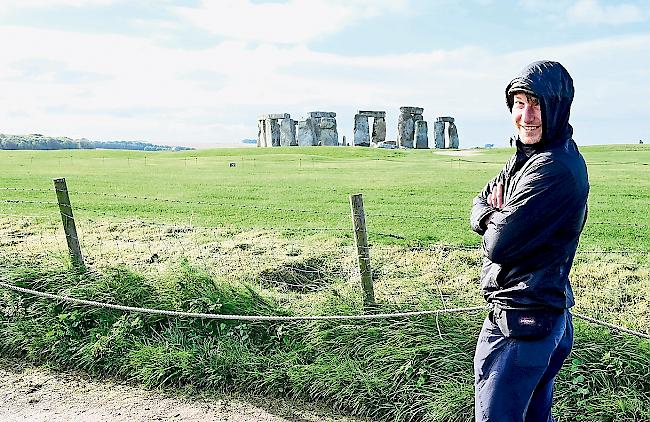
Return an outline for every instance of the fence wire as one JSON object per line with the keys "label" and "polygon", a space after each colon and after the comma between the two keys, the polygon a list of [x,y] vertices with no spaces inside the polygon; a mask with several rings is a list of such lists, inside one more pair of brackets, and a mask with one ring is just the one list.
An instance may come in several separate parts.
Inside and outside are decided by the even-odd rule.
{"label": "fence wire", "polygon": [[[245,204],[238,204],[218,202],[181,200],[142,196],[143,197],[104,193],[90,192],[78,192],[68,191],[71,195],[78,194],[95,195],[125,199],[131,199],[164,203],[171,203],[183,205],[216,206],[238,209],[243,208],[264,211],[294,213],[329,216],[350,216],[350,212],[343,212],[327,210],[307,210],[295,208],[284,208]],[[366,211],[365,216],[371,218],[385,218],[406,220],[413,219],[421,219],[433,224],[437,222],[450,221],[469,222],[469,216],[439,216],[416,214],[396,214]],[[592,220],[588,220],[586,229],[593,225],[597,225],[642,228],[649,228],[650,224],[635,222],[619,222]],[[46,201],[19,199],[0,199],[1,203],[16,204],[33,204],[53,206],[60,205],[55,201]],[[79,205],[75,205],[71,208],[110,216],[107,213]],[[321,231],[334,230],[348,230],[336,228],[320,228]],[[385,234],[386,237],[404,238],[394,234]],[[23,189],[14,188],[11,190],[20,191]]]}
{"label": "fence wire", "polygon": [[[219,231],[248,231],[331,232],[344,232],[351,235],[352,228],[324,227],[205,227],[192,225],[191,217],[188,225],[180,223],[165,223],[120,217],[88,207],[72,206],[75,212],[89,213],[115,220],[122,225],[142,225],[154,228],[160,232],[158,241],[149,236],[150,242],[139,242],[133,239],[120,239],[125,233],[110,234],[95,230],[107,222],[83,217],[82,229],[86,225],[94,230],[82,230],[82,233],[98,232],[96,236],[81,236],[83,249],[97,255],[90,258],[113,258],[137,253],[144,257],[148,251],[148,259],[155,263],[155,256],[180,252],[182,256],[195,247],[186,239],[179,242],[178,234],[191,233],[205,235],[197,232],[208,231],[213,236]],[[241,268],[247,265],[257,269],[285,269],[306,277],[310,282],[295,282],[290,279],[279,281],[278,274],[286,276],[282,271],[256,274],[259,282],[268,286],[303,292],[313,292],[319,290],[322,279],[331,277],[333,273],[325,273],[318,265],[302,262],[271,264],[277,258],[277,254],[263,252],[259,254],[247,253],[236,246],[226,251],[228,255],[235,255],[230,262]],[[260,317],[241,315],[227,316],[214,314],[184,313],[177,311],[159,310],[101,303],[34,291],[21,293],[39,294],[43,297],[91,306],[102,306],[127,311],[153,313],[160,311],[162,315],[204,318],[211,318],[253,320]],[[485,307],[453,308],[445,307],[441,309],[386,314],[326,316],[266,317],[268,321],[332,319],[370,319],[411,317],[449,312],[467,312],[480,310]],[[108,197],[189,205],[209,205],[306,214],[351,215],[349,213],[256,206],[247,206],[205,201],[187,201],[144,196],[132,196],[112,194],[103,194]],[[426,247],[406,247],[408,251],[417,252],[464,251],[480,253],[481,247],[465,245],[435,245]],[[371,218],[420,218],[435,221],[467,221],[466,217],[453,216],[433,218],[429,216],[366,212],[365,216]],[[645,338],[650,338],[645,334],[580,314],[574,313],[578,318],[619,331]],[[577,254],[650,254],[650,250],[620,248],[615,250],[579,250]],[[11,199],[0,199],[4,203],[54,206],[61,205],[54,201]],[[599,225],[625,226],[644,228],[648,224],[598,221],[589,221],[588,224]],[[403,236],[393,233],[384,233],[371,230],[371,236],[392,238],[406,240]],[[19,234],[10,245],[18,252],[24,234]],[[51,192],[51,190],[35,189],[4,188],[11,191]],[[371,245],[366,250],[393,251],[392,247]],[[211,253],[203,254],[201,250],[196,256],[198,262],[202,262]],[[444,307],[446,296],[437,284],[438,291]],[[40,232],[40,244],[47,244],[44,238],[49,235]],[[94,192],[69,192],[70,194],[98,195]],[[7,213],[0,215],[19,218],[28,216]],[[108,251],[114,242],[117,253]],[[213,274],[206,262],[204,269]],[[12,288],[8,283],[0,283],[3,287]],[[353,266],[355,275],[359,275],[357,266]],[[338,276],[346,274],[344,270],[339,269]],[[130,226],[128,234],[132,234],[134,228]],[[31,216],[35,218],[44,218],[47,216]],[[352,251],[346,255],[355,256]],[[56,238],[56,229],[52,233]],[[223,259],[223,253],[217,256]]]}
{"label": "fence wire", "polygon": [[[348,234],[344,238],[350,241],[352,237],[352,227],[302,227],[276,226],[208,226],[197,225],[186,222],[162,222],[152,221],[140,218],[127,218],[89,208],[74,206],[76,217],[66,216],[75,219],[82,227],[91,229],[81,231],[86,234],[95,232],[97,228],[106,225],[118,224],[129,227],[145,226],[159,229],[169,238],[178,233],[197,231],[211,231],[217,233],[221,231],[236,232],[269,232],[304,233],[327,232]],[[449,251],[453,250],[479,252],[483,249],[479,245],[436,244],[428,246],[402,246],[410,251],[438,251],[442,250]],[[624,255],[639,254],[650,254],[650,249],[628,248],[589,250],[578,249],[577,255],[595,255],[618,254]],[[57,215],[28,215],[8,213],[0,213],[0,216],[10,217],[20,220],[24,218],[51,220],[50,224],[59,224]],[[386,233],[370,230],[369,234],[371,238],[390,238],[400,240],[408,239],[395,233]],[[369,248],[376,250],[390,250],[392,246],[377,245],[373,244]],[[109,219],[110,221],[100,220],[90,217],[82,217],[84,212]],[[81,234],[82,242],[85,235]]]}

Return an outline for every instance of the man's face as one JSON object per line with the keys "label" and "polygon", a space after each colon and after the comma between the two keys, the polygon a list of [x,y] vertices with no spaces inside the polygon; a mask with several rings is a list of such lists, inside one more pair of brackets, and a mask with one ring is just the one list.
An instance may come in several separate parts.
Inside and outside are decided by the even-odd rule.
{"label": "man's face", "polygon": [[542,122],[541,109],[539,101],[536,97],[523,93],[515,93],[514,98],[512,112],[513,121],[519,135],[520,139],[523,144],[534,144],[540,141],[542,137]]}

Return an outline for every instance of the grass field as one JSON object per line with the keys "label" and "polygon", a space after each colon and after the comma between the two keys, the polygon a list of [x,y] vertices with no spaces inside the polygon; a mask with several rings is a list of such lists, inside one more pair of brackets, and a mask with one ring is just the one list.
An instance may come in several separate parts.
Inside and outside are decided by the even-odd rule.
{"label": "grass field", "polygon": [[[477,287],[480,263],[480,237],[469,230],[468,214],[473,197],[500,168],[513,151],[505,149],[471,151],[465,155],[442,155],[429,151],[315,147],[311,148],[229,149],[175,153],[150,153],[119,151],[0,151],[0,270],[4,280],[27,287],[120,304],[204,312],[259,315],[310,315],[363,313],[347,196],[363,192],[368,227],[375,288],[380,312],[481,305]],[[322,401],[349,412],[383,420],[471,421],[473,401],[471,363],[474,344],[484,313],[365,322],[236,323],[150,317],[67,305],[0,291],[0,353],[37,362],[128,378],[149,386],[183,386],[196,389],[229,390]],[[650,233],[650,145],[613,145],[580,148],[588,162],[591,188],[589,216],[572,274],[578,312],[644,332],[650,333]],[[563,420],[650,421],[650,342],[576,321],[576,346],[558,380],[556,408]],[[52,181],[54,177],[66,177],[84,254],[93,271],[81,275],[70,271]]]}

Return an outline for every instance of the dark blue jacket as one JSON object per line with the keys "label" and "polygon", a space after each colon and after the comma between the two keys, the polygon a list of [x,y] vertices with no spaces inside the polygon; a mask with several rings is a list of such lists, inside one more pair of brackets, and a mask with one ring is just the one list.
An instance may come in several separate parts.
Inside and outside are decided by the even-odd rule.
{"label": "dark blue jacket", "polygon": [[[486,301],[508,307],[539,307],[563,309],[575,305],[569,275],[577,247],[580,234],[586,221],[589,186],[585,162],[572,138],[572,128],[569,122],[570,108],[574,93],[573,80],[560,63],[545,61],[534,63],[525,68],[518,77],[512,80],[506,89],[507,106],[512,111],[512,91],[532,92],[539,99],[542,113],[542,140],[532,146],[524,145],[517,139],[517,150],[497,176],[491,180],[474,200],[471,215],[471,228],[483,237],[482,245],[484,257],[481,279],[481,289]],[[499,211],[488,205],[486,199],[497,182],[504,183],[504,206]],[[491,213],[495,213],[486,227],[483,220]]]}

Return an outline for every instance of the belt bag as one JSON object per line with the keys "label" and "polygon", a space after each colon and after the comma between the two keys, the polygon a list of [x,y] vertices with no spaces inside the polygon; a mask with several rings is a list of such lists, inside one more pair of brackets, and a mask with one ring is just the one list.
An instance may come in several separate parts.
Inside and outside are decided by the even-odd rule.
{"label": "belt bag", "polygon": [[560,311],[544,309],[510,309],[496,308],[493,312],[495,322],[505,337],[518,339],[531,340],[541,339],[549,335],[557,320],[563,313]]}

